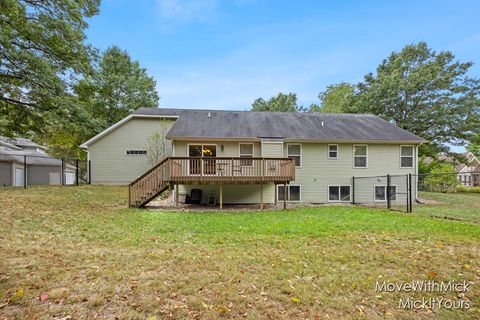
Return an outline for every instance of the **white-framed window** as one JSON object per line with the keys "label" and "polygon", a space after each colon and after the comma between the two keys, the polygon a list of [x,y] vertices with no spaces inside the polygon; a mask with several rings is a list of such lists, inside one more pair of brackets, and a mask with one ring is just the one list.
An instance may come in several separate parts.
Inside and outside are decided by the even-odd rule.
{"label": "white-framed window", "polygon": [[350,202],[351,200],[351,187],[349,186],[329,186],[328,189],[328,201],[331,202]]}
{"label": "white-framed window", "polygon": [[336,144],[329,144],[328,147],[328,159],[338,159],[338,145]]}
{"label": "white-framed window", "polygon": [[[290,202],[300,202],[301,200],[301,186],[299,185],[287,185],[287,198],[286,200]],[[277,185],[277,201],[284,201],[284,185]]]}
{"label": "white-framed window", "polygon": [[353,164],[354,168],[367,168],[368,166],[368,146],[366,145],[353,145]]}
{"label": "white-framed window", "polygon": [[296,168],[297,167],[301,167],[302,163],[301,155],[302,151],[301,144],[288,144],[287,147],[287,157],[293,159],[294,159]]}
{"label": "white-framed window", "polygon": [[403,168],[413,168],[414,162],[414,147],[412,146],[400,146],[400,167]]}
{"label": "white-framed window", "polygon": [[147,150],[143,149],[129,149],[125,150],[125,155],[147,155]]}
{"label": "white-framed window", "polygon": [[[374,189],[374,200],[378,202],[388,201],[387,200],[387,186],[383,185],[381,186],[375,186]],[[397,195],[397,186],[390,186],[390,200],[392,201],[396,201]]]}
{"label": "white-framed window", "polygon": [[[239,146],[239,157],[242,158],[253,158],[254,156],[254,144],[252,143],[240,143]],[[240,161],[240,165],[245,166],[252,166],[254,162],[250,159],[243,159],[241,160]]]}

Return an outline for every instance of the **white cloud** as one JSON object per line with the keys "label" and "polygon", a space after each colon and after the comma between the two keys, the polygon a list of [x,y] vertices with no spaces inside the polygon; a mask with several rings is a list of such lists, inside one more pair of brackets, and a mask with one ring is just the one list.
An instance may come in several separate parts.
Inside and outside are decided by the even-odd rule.
{"label": "white cloud", "polygon": [[204,22],[210,20],[218,4],[216,0],[157,0],[158,11],[162,19],[177,23],[198,22]]}

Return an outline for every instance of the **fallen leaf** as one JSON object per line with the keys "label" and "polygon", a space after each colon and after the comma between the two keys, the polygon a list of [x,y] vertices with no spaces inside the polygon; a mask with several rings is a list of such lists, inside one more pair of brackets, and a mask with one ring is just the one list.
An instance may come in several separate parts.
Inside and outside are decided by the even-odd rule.
{"label": "fallen leaf", "polygon": [[47,300],[48,298],[48,293],[46,292],[42,292],[39,297],[39,300],[42,301],[42,302]]}
{"label": "fallen leaf", "polygon": [[292,295],[291,300],[296,303],[300,303],[301,301],[301,299],[297,297],[293,296]]}
{"label": "fallen leaf", "polygon": [[25,294],[25,293],[23,288],[19,288],[15,294],[15,296],[19,298],[23,298]]}

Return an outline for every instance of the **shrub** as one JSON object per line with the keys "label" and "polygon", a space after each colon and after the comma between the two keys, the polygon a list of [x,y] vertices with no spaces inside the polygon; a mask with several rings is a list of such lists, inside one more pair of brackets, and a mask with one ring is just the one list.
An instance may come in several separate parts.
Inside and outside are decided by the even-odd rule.
{"label": "shrub", "polygon": [[461,184],[456,187],[456,192],[467,193],[480,193],[480,186],[465,186]]}
{"label": "shrub", "polygon": [[444,192],[449,193],[457,191],[457,187],[461,183],[458,181],[457,174],[454,167],[448,163],[439,163],[434,167],[432,168],[429,174],[425,176],[423,183],[424,188],[425,188],[429,191],[440,192]]}

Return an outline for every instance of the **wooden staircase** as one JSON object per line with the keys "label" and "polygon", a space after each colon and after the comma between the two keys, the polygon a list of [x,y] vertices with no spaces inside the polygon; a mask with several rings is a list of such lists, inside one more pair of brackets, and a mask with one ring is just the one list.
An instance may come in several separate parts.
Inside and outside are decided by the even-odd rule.
{"label": "wooden staircase", "polygon": [[141,176],[129,184],[128,193],[129,191],[129,207],[141,208],[154,198],[169,188],[170,182],[170,158],[166,158]]}

